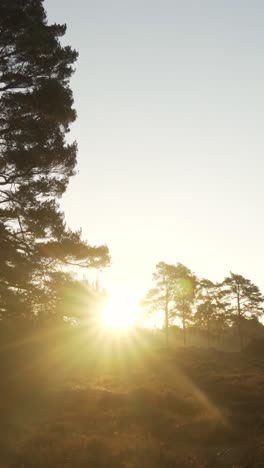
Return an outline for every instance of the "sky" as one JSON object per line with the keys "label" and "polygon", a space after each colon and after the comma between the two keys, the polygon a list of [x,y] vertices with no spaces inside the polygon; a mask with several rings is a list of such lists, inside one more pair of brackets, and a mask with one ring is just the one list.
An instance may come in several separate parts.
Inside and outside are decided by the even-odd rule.
{"label": "sky", "polygon": [[78,173],[71,181],[62,203],[68,225],[73,229],[82,228],[83,236],[92,245],[107,244],[112,258],[112,267],[102,274],[102,283],[131,288],[141,296],[151,284],[152,274],[158,262],[183,263],[199,276],[220,281],[232,271],[250,279],[264,290],[263,259],[264,224],[263,219],[264,184],[264,59],[264,2],[259,0],[44,0],[49,22],[67,23],[67,33],[63,43],[70,45],[79,52],[76,72],[71,82],[78,118],[71,131],[71,138],[78,141]]}

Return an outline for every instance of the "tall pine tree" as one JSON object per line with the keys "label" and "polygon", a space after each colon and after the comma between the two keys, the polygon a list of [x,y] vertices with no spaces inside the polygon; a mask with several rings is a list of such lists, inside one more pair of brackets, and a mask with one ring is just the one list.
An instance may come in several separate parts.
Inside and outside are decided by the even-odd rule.
{"label": "tall pine tree", "polygon": [[84,266],[104,266],[109,260],[107,246],[91,247],[82,241],[80,232],[71,232],[66,228],[63,214],[58,206],[58,199],[66,190],[70,177],[74,175],[77,149],[76,143],[70,144],[65,140],[70,125],[76,118],[69,81],[73,73],[73,65],[77,58],[77,52],[69,47],[63,47],[59,41],[66,31],[66,25],[48,24],[42,0],[1,0],[0,5],[0,310],[2,316],[33,313],[39,313],[43,295],[48,295],[48,276],[62,264],[76,264]]}
{"label": "tall pine tree", "polygon": [[163,262],[159,262],[156,266],[156,270],[153,274],[153,280],[155,284],[154,288],[150,289],[142,303],[143,306],[148,313],[163,312],[164,314],[164,327],[166,335],[166,344],[168,347],[169,335],[169,327],[171,322],[177,317],[181,322],[183,330],[184,347],[186,344],[186,328],[192,316],[192,306],[194,299],[197,280],[194,274],[185,266],[180,263],[174,265]]}
{"label": "tall pine tree", "polygon": [[230,304],[230,308],[229,312],[233,315],[234,323],[237,325],[239,338],[240,348],[242,350],[244,346],[245,336],[243,324],[245,319],[254,317],[258,318],[263,316],[263,306],[264,298],[258,287],[249,280],[245,278],[241,275],[230,272],[230,276],[225,278],[223,285],[226,289],[225,290],[226,297],[229,297]]}

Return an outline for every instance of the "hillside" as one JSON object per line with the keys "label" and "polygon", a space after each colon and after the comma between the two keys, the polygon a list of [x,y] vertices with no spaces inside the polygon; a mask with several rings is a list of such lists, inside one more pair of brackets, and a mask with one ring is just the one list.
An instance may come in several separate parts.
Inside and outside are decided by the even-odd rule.
{"label": "hillside", "polygon": [[[64,348],[49,349],[49,356],[36,356],[20,372],[9,374],[2,387],[1,404],[1,432],[0,436],[1,468],[37,468],[110,467],[114,468],[225,467],[261,467],[264,453],[263,425],[264,421],[264,359],[246,354],[218,352],[214,350],[207,351],[196,348],[171,351],[152,347],[143,340],[130,346],[127,341],[119,339],[105,344],[96,352],[84,354],[84,348],[66,353]],[[21,348],[17,356],[21,365],[25,359]]]}

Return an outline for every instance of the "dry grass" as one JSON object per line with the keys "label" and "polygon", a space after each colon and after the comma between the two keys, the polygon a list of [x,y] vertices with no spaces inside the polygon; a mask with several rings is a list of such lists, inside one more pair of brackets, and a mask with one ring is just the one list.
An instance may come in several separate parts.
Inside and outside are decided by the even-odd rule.
{"label": "dry grass", "polygon": [[174,468],[230,467],[253,468],[263,466],[264,444],[263,428],[264,424],[264,366],[261,359],[247,359],[241,355],[233,353],[220,353],[215,351],[183,350],[168,353],[146,350],[131,352],[121,346],[109,355],[109,351],[77,363],[76,356],[64,356],[63,364],[69,370],[59,373],[63,351],[58,362],[51,354],[45,358],[38,367],[32,365],[25,371],[8,380],[2,390],[0,436],[1,468],[104,468]]}

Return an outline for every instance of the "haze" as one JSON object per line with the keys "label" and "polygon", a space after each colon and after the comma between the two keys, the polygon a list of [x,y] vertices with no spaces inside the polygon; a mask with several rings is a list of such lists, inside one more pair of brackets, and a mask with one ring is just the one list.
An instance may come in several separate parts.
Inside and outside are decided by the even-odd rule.
{"label": "haze", "polygon": [[263,22],[264,4],[259,1],[138,1],[45,0],[49,22],[68,23],[66,42],[78,50],[80,55],[72,85],[78,117],[77,123],[72,127],[71,138],[77,140],[79,146],[78,161],[79,174],[72,180],[63,201],[67,222],[71,228],[82,227],[84,236],[92,244],[107,243],[113,260],[113,265],[103,281],[129,285],[140,293],[145,291],[155,265],[159,261],[182,262],[201,276],[220,280],[232,270],[251,279],[263,287],[261,252],[264,234],[262,219],[263,191],[263,100],[263,43],[264,37]]}

